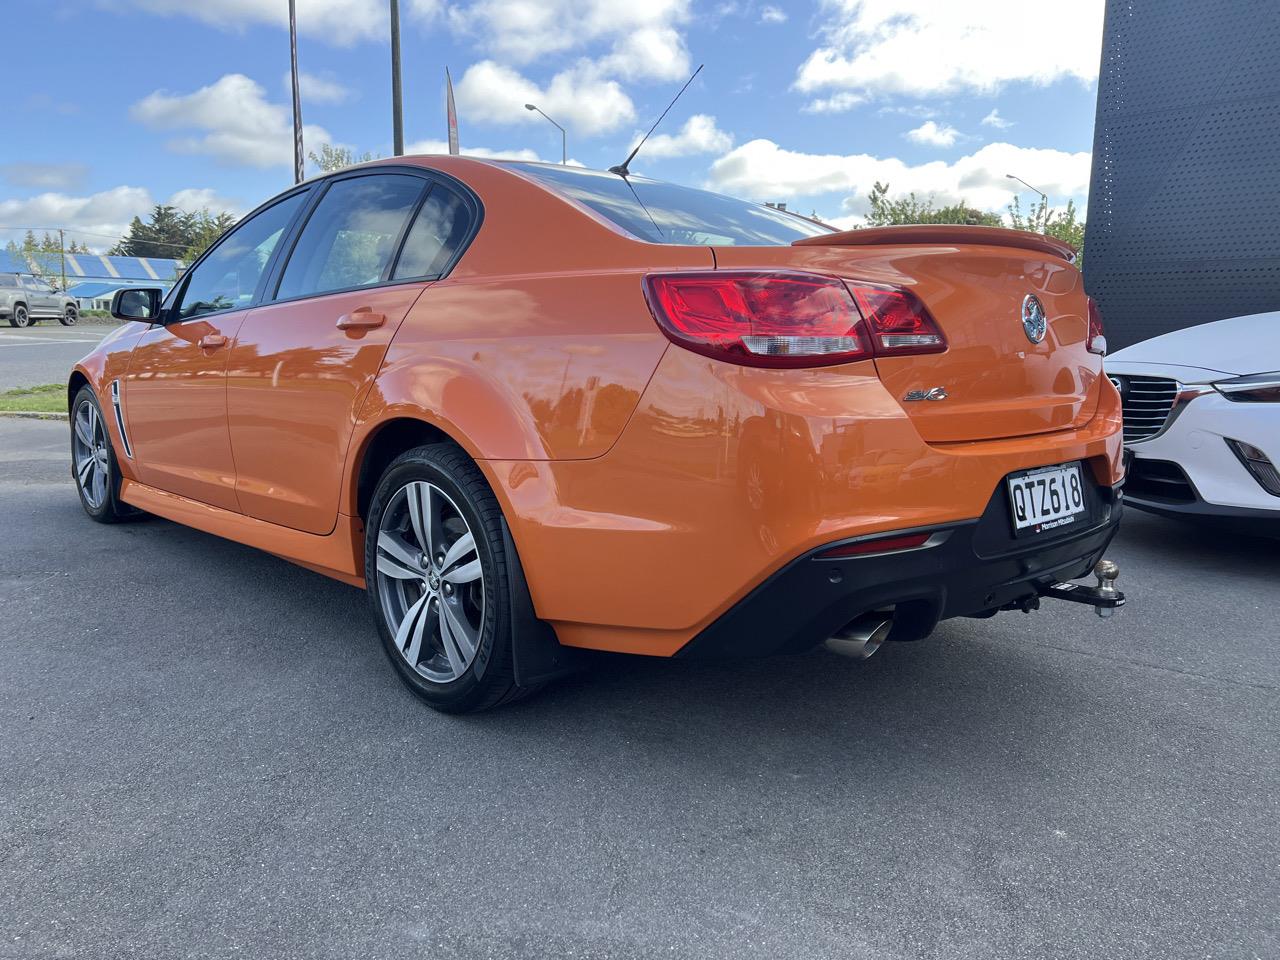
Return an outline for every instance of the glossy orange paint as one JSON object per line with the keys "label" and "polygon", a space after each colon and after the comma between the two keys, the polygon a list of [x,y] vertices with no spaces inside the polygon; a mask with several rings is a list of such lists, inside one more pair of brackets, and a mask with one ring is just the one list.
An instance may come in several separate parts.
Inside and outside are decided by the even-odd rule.
{"label": "glossy orange paint", "polygon": [[[154,327],[108,341],[77,368],[105,398],[110,376],[127,376],[128,420],[137,457],[121,496],[141,508],[266,550],[353,584],[363,582],[360,465],[382,429],[405,418],[434,426],[474,457],[498,497],[522,561],[536,610],[568,645],[669,656],[773,571],[812,547],[850,536],[975,518],[1009,471],[1079,458],[1108,486],[1120,479],[1120,400],[1084,346],[1083,294],[1075,267],[1046,252],[951,244],[808,245],[779,248],[688,247],[642,243],[500,165],[455,156],[380,161],[434,168],[468,183],[484,205],[484,223],[461,262],[443,279],[267,305],[218,319],[229,344],[213,357],[200,350],[195,330]],[[870,281],[910,284],[938,318],[952,344],[947,353],[804,370],[770,370],[729,365],[674,347],[659,331],[642,296],[641,279],[650,271],[716,268],[785,266]],[[1020,333],[1010,289],[1036,290],[1054,319],[1051,337],[1040,351]],[[906,389],[959,384],[957,404],[903,404]],[[337,317],[365,308],[386,315],[384,325],[356,334],[336,328]]]}

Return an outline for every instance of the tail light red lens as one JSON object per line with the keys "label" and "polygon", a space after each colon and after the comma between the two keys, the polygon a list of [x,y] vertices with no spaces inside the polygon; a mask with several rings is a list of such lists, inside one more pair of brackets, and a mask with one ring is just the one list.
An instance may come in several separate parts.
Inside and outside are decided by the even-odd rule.
{"label": "tail light red lens", "polygon": [[1100,310],[1093,298],[1089,296],[1087,300],[1088,310],[1088,327],[1086,345],[1088,352],[1100,355],[1105,355],[1107,350],[1107,344]]}
{"label": "tail light red lens", "polygon": [[944,337],[921,303],[910,292],[890,287],[845,284],[840,279],[794,271],[702,271],[676,274],[654,274],[645,278],[645,294],[658,325],[673,342],[700,354],[744,365],[766,367],[809,367],[845,363],[879,354],[934,352],[946,349]]}
{"label": "tail light red lens", "polygon": [[781,367],[811,366],[841,363],[870,356],[860,317],[849,292],[838,279],[800,273],[707,271],[698,273],[653,275],[646,278],[646,291],[652,312],[669,339],[691,350],[720,359],[752,366]]}
{"label": "tail light red lens", "polygon": [[945,351],[947,345],[942,332],[925,307],[911,291],[900,288],[849,283],[849,287],[863,316],[869,325],[874,352],[879,355],[935,353]]}

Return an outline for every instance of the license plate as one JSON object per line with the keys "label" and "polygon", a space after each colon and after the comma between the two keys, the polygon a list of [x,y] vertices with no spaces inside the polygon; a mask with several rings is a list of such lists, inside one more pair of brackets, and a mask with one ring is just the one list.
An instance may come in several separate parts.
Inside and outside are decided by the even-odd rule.
{"label": "license plate", "polygon": [[1007,481],[1015,532],[1042,532],[1069,525],[1077,521],[1085,512],[1087,507],[1078,463],[1041,468],[1009,477]]}

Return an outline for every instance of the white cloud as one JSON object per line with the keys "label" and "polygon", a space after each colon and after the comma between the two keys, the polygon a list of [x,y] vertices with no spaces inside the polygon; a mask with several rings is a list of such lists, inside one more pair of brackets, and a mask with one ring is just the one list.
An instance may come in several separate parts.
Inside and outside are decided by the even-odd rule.
{"label": "white cloud", "polygon": [[[352,97],[351,89],[332,78],[300,71],[299,76],[299,85],[304,117],[308,103],[338,104],[346,101]],[[282,86],[287,97],[291,98],[292,94],[291,76],[286,72],[282,78]]]}
{"label": "white cloud", "polygon": [[[123,185],[84,197],[50,191],[27,199],[0,200],[0,222],[8,225],[67,228],[67,239],[84,243],[96,250],[104,250],[125,234],[133,217],[147,218],[156,201],[146,188]],[[166,202],[183,210],[192,211],[207,208],[213,211],[227,210],[239,214],[243,208],[237,201],[229,200],[208,189],[195,188],[177,191]],[[8,231],[0,240],[20,239],[21,231]]]}
{"label": "white cloud", "polygon": [[826,89],[846,89],[869,95],[940,96],[968,91],[991,92],[1013,81],[1044,85],[1067,77],[1090,83],[1097,75],[1105,0],[1078,0],[1066,15],[1057,3],[1028,4],[1023,0],[971,0],[965,3],[940,3],[935,0],[824,0],[825,16],[831,23],[823,32],[823,42],[798,69],[795,87],[806,94]]}
{"label": "white cloud", "polygon": [[733,136],[717,127],[715,117],[703,114],[697,114],[689,118],[677,134],[654,134],[646,142],[640,156],[649,159],[676,157],[704,153],[721,153],[732,148]]}
{"label": "white cloud", "polygon": [[888,183],[894,196],[911,192],[934,196],[942,203],[964,202],[986,210],[1001,210],[1021,188],[1004,176],[1012,171],[1046,190],[1052,198],[1081,197],[1087,194],[1090,172],[1090,154],[1020,147],[1005,143],[993,143],[953,162],[935,161],[912,166],[897,158],[884,158],[863,154],[810,154],[787,150],[770,140],[756,139],[740,146],[711,164],[710,185],[717,189],[757,199],[779,200],[828,194],[845,194],[842,205],[849,214],[865,213],[865,196],[877,181]]}
{"label": "white cloud", "polygon": [[804,112],[817,113],[834,113],[845,112],[864,102],[866,98],[863,95],[847,91],[843,91],[826,98],[817,98],[807,103],[803,108]]}
{"label": "white cloud", "polygon": [[[528,161],[539,161],[543,159],[532,149],[493,149],[481,147],[460,146],[461,155],[489,159],[504,159]],[[448,144],[447,140],[431,139],[424,139],[406,145],[405,150],[406,155],[421,154],[448,154]]]}
{"label": "white cloud", "polygon": [[238,215],[248,211],[239,200],[228,198],[209,188],[188,188],[175,192],[165,203],[185,212],[195,212],[207,210],[214,214],[225,211]]}
{"label": "white cloud", "polygon": [[924,145],[940,147],[951,147],[961,135],[957,129],[947,124],[939,124],[933,120],[928,120],[920,126],[906,132],[905,137],[913,142]]}
{"label": "white cloud", "polygon": [[689,69],[688,53],[677,27],[689,18],[689,0],[642,0],[638,3],[615,0],[478,0],[470,5],[449,8],[449,21],[456,31],[472,36],[495,60],[520,65],[583,49],[589,44],[606,43],[613,45],[598,65],[602,71],[627,77],[671,80],[684,77]]}
{"label": "white cloud", "polygon": [[[208,154],[227,164],[264,168],[292,163],[293,140],[291,111],[284,105],[267,102],[262,86],[242,74],[227,74],[214,83],[189,94],[181,95],[158,90],[134,105],[131,112],[134,118],[157,129],[203,131],[202,135],[183,137],[170,141],[169,147],[177,152]],[[304,144],[312,145],[332,141],[327,131],[318,126],[304,125]]]}
{"label": "white cloud", "polygon": [[996,129],[1006,129],[1014,125],[1014,122],[1001,117],[997,109],[993,108],[981,121],[982,125],[992,127]]}
{"label": "white cloud", "polygon": [[[348,45],[362,40],[386,38],[388,32],[386,0],[297,0],[297,24],[299,33],[339,45]],[[188,16],[222,29],[241,30],[251,25],[264,24],[286,27],[288,6],[286,2],[264,2],[260,0],[160,0],[125,0],[134,6],[157,14]],[[437,14],[441,6],[440,0],[410,0],[405,9],[409,15],[428,20]]]}
{"label": "white cloud", "polygon": [[786,22],[788,18],[786,13],[777,6],[767,5],[761,9],[760,16],[760,22],[766,24],[780,24]]}
{"label": "white cloud", "polygon": [[633,103],[616,81],[603,78],[591,63],[584,61],[555,75],[544,89],[510,67],[490,61],[481,61],[468,68],[454,88],[460,120],[510,124],[522,123],[548,125],[543,117],[525,108],[525,103],[534,103],[557,122],[582,134],[596,134],[610,131],[633,121],[636,115]]}

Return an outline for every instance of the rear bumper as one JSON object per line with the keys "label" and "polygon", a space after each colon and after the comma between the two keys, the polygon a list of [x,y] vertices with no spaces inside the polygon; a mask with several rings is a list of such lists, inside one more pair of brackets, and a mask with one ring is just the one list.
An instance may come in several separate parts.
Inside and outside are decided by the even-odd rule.
{"label": "rear bumper", "polygon": [[[947,569],[973,563],[970,555],[949,553],[988,529],[978,522],[1011,472],[1078,461],[1100,489],[1110,489],[1122,479],[1119,396],[1105,383],[1098,412],[1089,424],[1075,429],[981,442],[926,444],[898,400],[887,392],[870,361],[813,371],[744,368],[712,361],[673,347],[666,354],[617,443],[601,458],[573,461],[480,461],[511,525],[538,616],[552,624],[562,645],[661,656],[674,656],[785,570],[815,551],[845,540],[905,530],[951,530]],[[943,589],[926,581],[937,573],[922,558],[923,571],[886,574],[885,584],[922,581],[914,591],[933,604],[934,620],[961,608],[961,597],[1017,578],[1000,565],[982,574],[986,582],[967,586],[963,568]],[[974,548],[995,562],[1002,550],[981,542]],[[1021,555],[1036,549],[1021,540],[1009,549]],[[978,609],[989,590],[963,605]],[[878,599],[873,596],[841,602],[847,607]],[[1090,553],[1088,544],[1062,564]]]}
{"label": "rear bumper", "polygon": [[829,545],[802,556],[774,574],[677,653],[686,658],[750,657],[801,651],[822,641],[863,613],[892,606],[895,612],[892,640],[916,640],[928,635],[942,619],[985,613],[1041,594],[1044,585],[1085,576],[1099,560],[1118,528],[1123,505],[1114,488],[1097,488],[1091,525],[1053,539],[1024,542],[1007,537],[1008,516],[1003,487],[992,497],[981,519],[931,528],[932,535],[924,546],[895,553],[825,560],[817,555]]}

